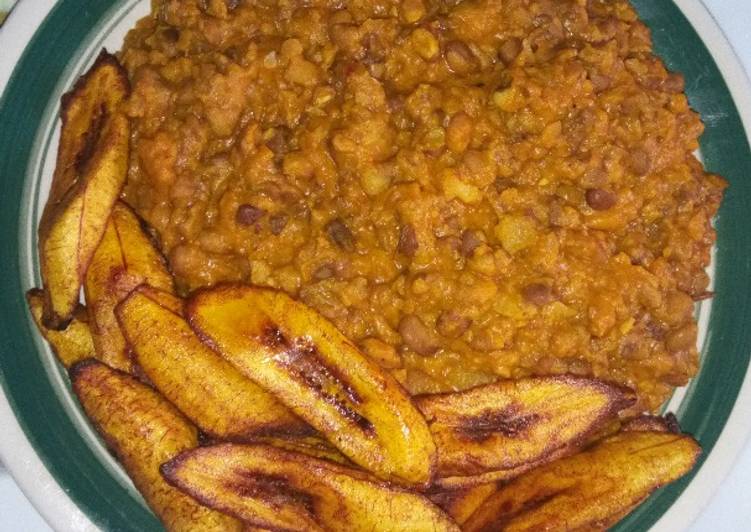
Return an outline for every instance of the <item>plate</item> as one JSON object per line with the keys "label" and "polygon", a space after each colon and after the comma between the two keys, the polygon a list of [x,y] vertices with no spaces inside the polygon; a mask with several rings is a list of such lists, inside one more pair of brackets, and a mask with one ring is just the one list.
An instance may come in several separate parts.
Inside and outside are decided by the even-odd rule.
{"label": "plate", "polygon": [[[5,429],[0,441],[0,456],[32,502],[53,527],[62,530],[93,529],[147,531],[163,529],[88,424],[70,391],[67,377],[37,333],[27,313],[23,293],[40,282],[36,250],[36,229],[52,175],[59,127],[59,97],[92,62],[101,47],[117,50],[127,29],[150,10],[148,0],[39,0],[20,2],[0,36],[0,91],[0,175],[3,180],[3,193],[0,197],[0,262],[5,270],[0,283],[3,304],[0,310],[0,422]],[[750,431],[741,414],[751,406],[751,380],[748,376],[751,335],[751,241],[751,179],[751,154],[744,122],[751,125],[751,89],[727,42],[699,0],[634,0],[634,4],[652,31],[656,51],[671,69],[684,72],[690,104],[701,114],[707,128],[701,140],[701,155],[709,170],[723,175],[731,184],[716,222],[718,237],[711,274],[716,298],[698,307],[702,370],[688,387],[678,390],[665,408],[675,412],[685,430],[697,437],[705,451],[694,474],[658,492],[617,526],[617,530],[675,530],[687,527],[706,504],[727,473]]]}

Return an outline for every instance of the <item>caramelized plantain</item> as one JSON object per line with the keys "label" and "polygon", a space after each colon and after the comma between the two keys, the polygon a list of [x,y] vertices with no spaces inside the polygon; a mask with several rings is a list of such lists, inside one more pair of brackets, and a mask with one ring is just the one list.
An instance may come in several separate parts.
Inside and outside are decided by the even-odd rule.
{"label": "caramelized plantain", "polygon": [[79,301],[80,289],[89,264],[104,233],[107,221],[126,178],[130,130],[128,120],[121,110],[121,104],[130,91],[127,75],[114,56],[103,51],[91,68],[62,99],[62,129],[55,171],[48,200],[45,206],[39,228],[39,251],[45,298],[43,324],[50,329],[63,329],[71,319]]}
{"label": "caramelized plantain", "polygon": [[486,500],[499,489],[499,484],[495,482],[485,484],[481,484],[465,488],[461,488],[456,490],[436,491],[428,493],[427,497],[442,509],[461,526],[482,504]]}
{"label": "caramelized plantain", "polygon": [[167,483],[160,474],[160,465],[184,451],[198,446],[197,430],[170,404],[157,393],[132,377],[93,360],[87,360],[73,366],[70,371],[73,388],[89,418],[127,472],[151,508],[170,531],[186,531],[190,530],[223,531],[242,530],[242,523],[231,517],[205,507]]}
{"label": "caramelized plantain", "polygon": [[281,292],[243,285],[225,285],[196,293],[186,304],[186,313],[191,324],[199,335],[246,375],[268,390],[316,429],[355,463],[382,478],[426,486],[431,479],[435,460],[435,447],[426,423],[405,392],[392,376],[367,359],[332,324],[312,310]]}
{"label": "caramelized plantain", "polygon": [[323,459],[351,467],[355,467],[353,463],[343,455],[326,440],[316,436],[306,436],[308,437],[290,438],[268,437],[257,438],[257,443],[261,443],[285,450],[314,457],[315,458]]}
{"label": "caramelized plantain", "polygon": [[427,420],[438,450],[438,474],[442,485],[461,485],[460,477],[483,476],[489,481],[509,477],[502,472],[518,474],[529,465],[537,465],[559,454],[562,449],[574,448],[616,416],[619,411],[633,404],[635,400],[633,393],[623,388],[596,380],[569,376],[553,376],[500,382],[481,386],[463,392],[422,396],[416,397],[414,401]]}
{"label": "caramelized plantain", "polygon": [[669,413],[664,416],[646,415],[638,416],[627,420],[623,422],[621,430],[624,432],[635,431],[668,432],[676,434],[680,434],[681,430],[677,419],[674,414]]}
{"label": "caramelized plantain", "polygon": [[702,450],[690,436],[656,432],[625,432],[609,438],[587,451],[540,467],[512,481],[486,500],[464,525],[463,530],[468,532],[554,530],[603,530],[614,524],[644,500],[656,489],[676,480],[690,471]]}
{"label": "caramelized plantain", "polygon": [[184,300],[170,292],[161,290],[147,284],[143,284],[137,287],[139,292],[164,308],[180,316],[184,316]]}
{"label": "caramelized plantain", "polygon": [[133,357],[140,368],[157,389],[210,437],[235,441],[249,441],[255,435],[286,434],[296,435],[309,433],[313,430],[271,395],[245,376],[199,340],[183,317],[162,305],[160,301],[169,301],[168,297],[151,298],[157,293],[153,288],[146,289],[138,287],[118,306],[116,311],[122,329],[133,350]]}
{"label": "caramelized plantain", "polygon": [[94,345],[88,321],[86,308],[78,304],[73,313],[73,318],[66,329],[60,331],[48,328],[44,325],[43,320],[44,294],[40,289],[32,289],[27,292],[26,297],[30,312],[40,332],[50,345],[53,351],[62,364],[67,368],[80,361],[94,357],[95,353]]}
{"label": "caramelized plantain", "polygon": [[136,286],[146,283],[163,291],[172,292],[173,282],[164,259],[142,227],[139,218],[125,204],[118,202],[114,206],[104,234],[87,271],[84,284],[86,300],[90,315],[97,357],[112,367],[132,373],[132,362],[129,355],[129,350],[114,313],[115,308]]}
{"label": "caramelized plantain", "polygon": [[379,482],[365,473],[330,462],[264,445],[218,444],[185,452],[164,465],[161,472],[169,482],[209,506],[239,517],[251,525],[288,531],[384,531],[398,530],[418,532],[459,531],[458,527],[441,511],[425,498],[417,494]]}

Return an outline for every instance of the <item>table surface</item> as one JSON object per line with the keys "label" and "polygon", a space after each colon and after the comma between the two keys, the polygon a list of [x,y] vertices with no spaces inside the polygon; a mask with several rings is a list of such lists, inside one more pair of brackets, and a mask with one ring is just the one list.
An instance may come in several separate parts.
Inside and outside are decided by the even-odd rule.
{"label": "table surface", "polygon": [[[730,532],[751,530],[751,497],[747,496],[748,487],[751,482],[751,445],[747,445],[732,472],[714,498],[710,506],[694,524],[691,528],[692,532],[715,530],[724,530]],[[702,0],[727,36],[747,72],[751,74],[751,17],[750,0]],[[22,531],[29,532],[52,532],[50,528],[31,505],[0,463],[0,532]],[[10,9],[15,0],[0,0],[0,24],[4,18],[4,12]]]}

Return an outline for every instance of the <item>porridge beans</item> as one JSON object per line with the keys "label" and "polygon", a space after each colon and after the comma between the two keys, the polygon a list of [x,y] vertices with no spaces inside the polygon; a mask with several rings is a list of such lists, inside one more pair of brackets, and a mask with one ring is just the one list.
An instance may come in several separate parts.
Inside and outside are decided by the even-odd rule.
{"label": "porridge beans", "polygon": [[286,291],[318,310],[365,350],[378,354],[413,393],[460,389],[502,377],[571,372],[614,380],[637,388],[641,409],[653,409],[697,371],[696,328],[691,312],[693,301],[705,296],[713,230],[710,223],[721,201],[724,181],[705,171],[692,154],[703,126],[683,95],[683,77],[669,72],[652,53],[649,31],[625,0],[308,1],[286,0],[236,1],[155,0],[152,14],[129,33],[121,56],[134,86],[128,109],[134,128],[130,171],[124,198],[155,228],[183,292],[226,280],[244,280]]}

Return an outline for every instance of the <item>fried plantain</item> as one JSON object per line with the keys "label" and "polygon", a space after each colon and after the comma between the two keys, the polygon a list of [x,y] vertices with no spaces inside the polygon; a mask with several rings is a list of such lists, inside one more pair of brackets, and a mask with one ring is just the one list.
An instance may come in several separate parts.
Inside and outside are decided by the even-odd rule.
{"label": "fried plantain", "polygon": [[45,299],[43,322],[47,328],[61,330],[69,323],[79,301],[80,291],[87,268],[104,233],[107,221],[126,178],[130,130],[128,120],[121,109],[121,104],[129,93],[129,84],[126,73],[114,56],[103,51],[91,68],[61,100],[62,129],[56,165],[49,197],[44,209],[39,228],[39,252]]}
{"label": "fried plantain", "polygon": [[632,431],[668,432],[676,434],[680,434],[681,430],[677,419],[674,414],[669,413],[664,416],[646,415],[638,416],[624,421],[621,429],[623,432]]}
{"label": "fried plantain", "polygon": [[383,478],[427,486],[432,476],[435,460],[435,446],[427,424],[403,389],[392,376],[362,355],[351,342],[328,321],[312,310],[283,293],[267,289],[242,285],[224,285],[196,293],[186,304],[186,313],[191,324],[201,337],[244,373],[270,392],[321,433],[353,462]]}
{"label": "fried plantain", "polygon": [[261,443],[289,451],[331,461],[340,464],[352,467],[356,467],[351,461],[342,454],[326,440],[316,436],[306,436],[308,437],[290,438],[268,437],[257,438],[257,443]]}
{"label": "fried plantain", "polygon": [[98,358],[114,368],[132,373],[133,369],[128,347],[114,312],[116,306],[137,286],[146,283],[163,291],[172,292],[173,280],[167,268],[165,260],[143,229],[139,218],[123,202],[117,202],[113,209],[103,237],[86,272],[84,288]]}
{"label": "fried plantain", "polygon": [[143,284],[137,287],[139,292],[168,310],[180,316],[184,316],[184,300],[178,296],[171,292],[161,290],[147,284]]}
{"label": "fried plantain", "polygon": [[427,494],[428,498],[443,510],[461,526],[481,505],[484,501],[499,489],[499,484],[495,482],[485,484],[481,484],[469,487],[452,490],[431,491]]}
{"label": "fried plantain", "polygon": [[73,388],[91,421],[127,472],[151,508],[170,531],[204,530],[209,531],[242,531],[242,523],[231,517],[198,504],[195,500],[169,485],[160,474],[160,465],[184,451],[198,446],[198,430],[160,395],[128,374],[122,373],[94,360],[87,360],[73,366],[70,371]]}
{"label": "fried plantain", "polygon": [[[539,464],[556,452],[580,444],[590,435],[616,416],[619,411],[633,404],[636,396],[629,390],[597,380],[570,376],[552,376],[499,382],[481,386],[463,392],[420,396],[415,398],[415,403],[427,420],[438,450],[438,478],[478,476],[486,473],[516,470],[517,475],[527,464]],[[510,478],[499,473],[498,478]],[[447,479],[443,485],[453,482]]]}
{"label": "fried plantain", "polygon": [[379,482],[365,473],[330,462],[264,445],[218,444],[185,452],[164,465],[161,471],[168,481],[205,504],[242,519],[251,525],[288,531],[320,531],[337,532],[409,530],[415,532],[459,531],[451,519],[424,497],[397,487]]}
{"label": "fried plantain", "polygon": [[656,489],[676,480],[690,471],[702,450],[691,436],[656,432],[626,432],[611,437],[587,451],[543,466],[528,473],[503,486],[498,492],[489,497],[464,525],[463,530],[468,532],[554,530],[603,530],[614,524],[644,500]]}
{"label": "fried plantain", "polygon": [[295,435],[312,433],[312,429],[277,400],[200,341],[183,317],[161,304],[160,300],[170,300],[165,297],[152,298],[157,292],[152,288],[145,289],[138,287],[118,306],[116,311],[122,330],[133,350],[133,357],[142,371],[159,391],[210,437],[235,441],[250,441],[254,435],[286,434]]}
{"label": "fried plantain", "polygon": [[88,321],[87,310],[81,305],[77,305],[73,313],[73,317],[66,329],[60,331],[47,328],[43,322],[44,296],[42,290],[34,288],[28,291],[26,297],[31,315],[41,334],[47,341],[60,362],[67,368],[79,361],[95,357],[94,345]]}

